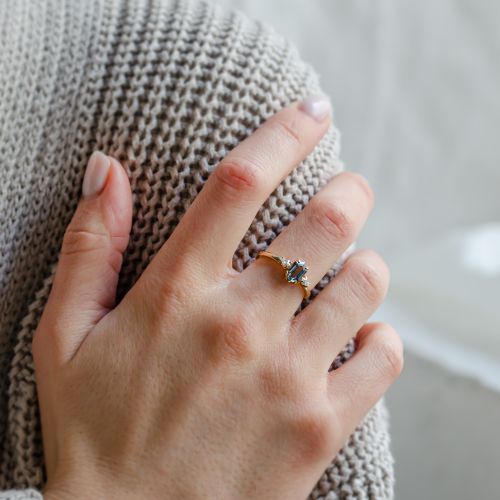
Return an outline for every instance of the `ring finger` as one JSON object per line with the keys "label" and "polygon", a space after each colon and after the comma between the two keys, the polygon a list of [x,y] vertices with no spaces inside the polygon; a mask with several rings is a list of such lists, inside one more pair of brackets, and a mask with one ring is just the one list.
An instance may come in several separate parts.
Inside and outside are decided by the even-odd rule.
{"label": "ring finger", "polygon": [[[267,250],[274,254],[292,261],[299,260],[305,261],[308,268],[307,277],[310,284],[309,289],[313,288],[354,241],[361,230],[373,206],[373,194],[365,180],[356,174],[343,173],[336,176],[317,194],[312,199],[295,219],[274,241]],[[266,258],[261,258],[244,271],[241,278],[250,280],[255,294],[267,304],[272,303],[280,306],[280,310],[291,317],[299,305],[303,297],[302,286],[285,283],[285,270],[279,265]]]}

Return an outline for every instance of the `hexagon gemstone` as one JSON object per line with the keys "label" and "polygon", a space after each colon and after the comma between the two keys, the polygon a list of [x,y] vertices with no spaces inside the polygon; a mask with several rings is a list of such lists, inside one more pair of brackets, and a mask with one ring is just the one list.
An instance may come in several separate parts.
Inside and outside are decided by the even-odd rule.
{"label": "hexagon gemstone", "polygon": [[307,272],[306,265],[305,261],[295,261],[292,265],[287,271],[286,276],[288,282],[293,283],[299,283],[302,278]]}

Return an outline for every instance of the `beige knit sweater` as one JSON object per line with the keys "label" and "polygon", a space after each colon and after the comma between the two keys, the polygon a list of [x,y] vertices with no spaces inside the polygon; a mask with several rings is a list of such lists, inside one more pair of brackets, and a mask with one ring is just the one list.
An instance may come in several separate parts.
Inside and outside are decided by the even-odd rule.
{"label": "beige knit sweater", "polygon": [[[45,478],[31,341],[47,299],[57,263],[63,235],[80,199],[85,164],[96,148],[120,159],[128,172],[133,191],[133,227],[120,278],[118,297],[122,298],[168,238],[220,159],[282,106],[320,90],[315,72],[301,61],[293,48],[267,27],[234,13],[225,13],[208,4],[191,1],[151,0],[0,0],[0,477],[0,499],[40,498]],[[364,420],[320,480],[309,499],[392,499],[393,472],[383,405],[379,404]],[[312,154],[287,177],[263,206],[234,257],[234,267],[241,271],[278,235],[321,187],[339,170],[339,134],[333,126]],[[352,341],[334,362],[334,368],[346,360],[353,351]],[[313,293],[313,297],[332,278],[342,262],[337,263]]]}

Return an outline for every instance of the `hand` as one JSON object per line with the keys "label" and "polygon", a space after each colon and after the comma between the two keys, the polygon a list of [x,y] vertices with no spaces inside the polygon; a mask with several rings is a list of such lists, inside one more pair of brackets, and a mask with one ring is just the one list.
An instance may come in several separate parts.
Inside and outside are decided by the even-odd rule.
{"label": "hand", "polygon": [[[126,173],[117,161],[97,152],[91,157],[84,182],[83,198],[66,233],[52,292],[33,342],[48,480],[45,499],[271,499],[282,498],[303,500],[357,425],[395,380],[402,367],[402,347],[396,332],[386,324],[364,324],[385,297],[390,273],[381,258],[371,251],[360,251],[350,257],[337,277],[297,317],[293,316],[303,298],[302,286],[285,283],[283,268],[266,258],[259,259],[240,274],[231,268],[231,257],[261,205],[292,169],[309,154],[330,125],[325,102],[311,100],[286,106],[220,162],[172,235],[121,303],[114,309],[117,279],[131,226],[132,198]],[[312,288],[358,236],[372,207],[373,195],[367,183],[356,174],[340,173],[319,192],[267,250],[290,259],[305,258]],[[358,351],[336,371],[328,373],[329,365],[347,342],[356,335]]]}

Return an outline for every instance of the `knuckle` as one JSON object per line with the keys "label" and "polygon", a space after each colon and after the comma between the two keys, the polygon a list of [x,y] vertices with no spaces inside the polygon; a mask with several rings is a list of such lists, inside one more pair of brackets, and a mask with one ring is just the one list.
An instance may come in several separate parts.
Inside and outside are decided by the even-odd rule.
{"label": "knuckle", "polygon": [[[186,304],[197,307],[196,298],[191,292],[196,286],[196,280],[190,275],[179,270],[176,266],[172,266],[172,271],[166,280],[163,273],[156,271],[152,265],[144,271],[127,296],[140,307],[138,308],[154,328],[150,329],[149,336],[163,335],[164,329],[178,317],[186,314]],[[178,286],[180,278],[183,282],[184,287]]]}
{"label": "knuckle", "polygon": [[223,323],[212,330],[210,343],[211,349],[215,354],[215,356],[227,360],[235,360],[239,361],[256,359],[259,355],[260,351],[259,342],[251,321],[244,313],[236,313],[233,317],[225,319]]}
{"label": "knuckle", "polygon": [[265,184],[265,173],[262,168],[248,159],[234,157],[227,160],[223,160],[216,170],[217,179],[221,188],[232,196],[240,196],[243,194],[253,195],[262,191]]}
{"label": "knuckle", "polygon": [[290,426],[291,433],[295,442],[301,460],[311,461],[315,461],[323,457],[330,455],[335,438],[332,412],[319,408],[317,404],[312,407],[309,402],[308,409],[295,416],[293,423]]}
{"label": "knuckle", "polygon": [[[67,329],[67,325],[64,320],[60,319],[57,314],[44,314],[41,319],[34,333],[31,346],[33,355],[33,360],[38,373],[40,373],[40,369],[46,370],[49,366],[54,367],[63,360],[67,353],[69,348],[62,335]],[[48,364],[46,360],[51,360]]]}
{"label": "knuckle", "polygon": [[81,228],[73,227],[70,225],[64,235],[61,253],[65,255],[68,255],[76,253],[82,253],[105,248],[111,245],[111,237],[106,233],[93,232],[89,230]]}
{"label": "knuckle", "polygon": [[296,116],[287,120],[276,120],[275,125],[279,138],[279,144],[284,142],[288,144],[291,143],[295,146],[300,149],[302,147],[301,128],[300,120]]}
{"label": "knuckle", "polygon": [[[385,338],[378,341],[376,351],[377,360],[382,372],[392,381],[398,377],[402,371],[404,362],[402,345],[400,341],[392,341],[386,338]],[[394,337],[399,338],[394,330]],[[388,324],[386,326],[392,329]]]}
{"label": "knuckle", "polygon": [[360,298],[371,303],[379,303],[383,301],[387,292],[387,285],[388,281],[381,269],[375,268],[372,264],[356,259],[356,264],[352,272],[352,281],[354,285],[354,290]]}
{"label": "knuckle", "polygon": [[340,241],[351,241],[354,236],[354,227],[351,219],[344,208],[336,204],[325,200],[313,198],[310,203],[310,216],[314,224],[329,240]]}

